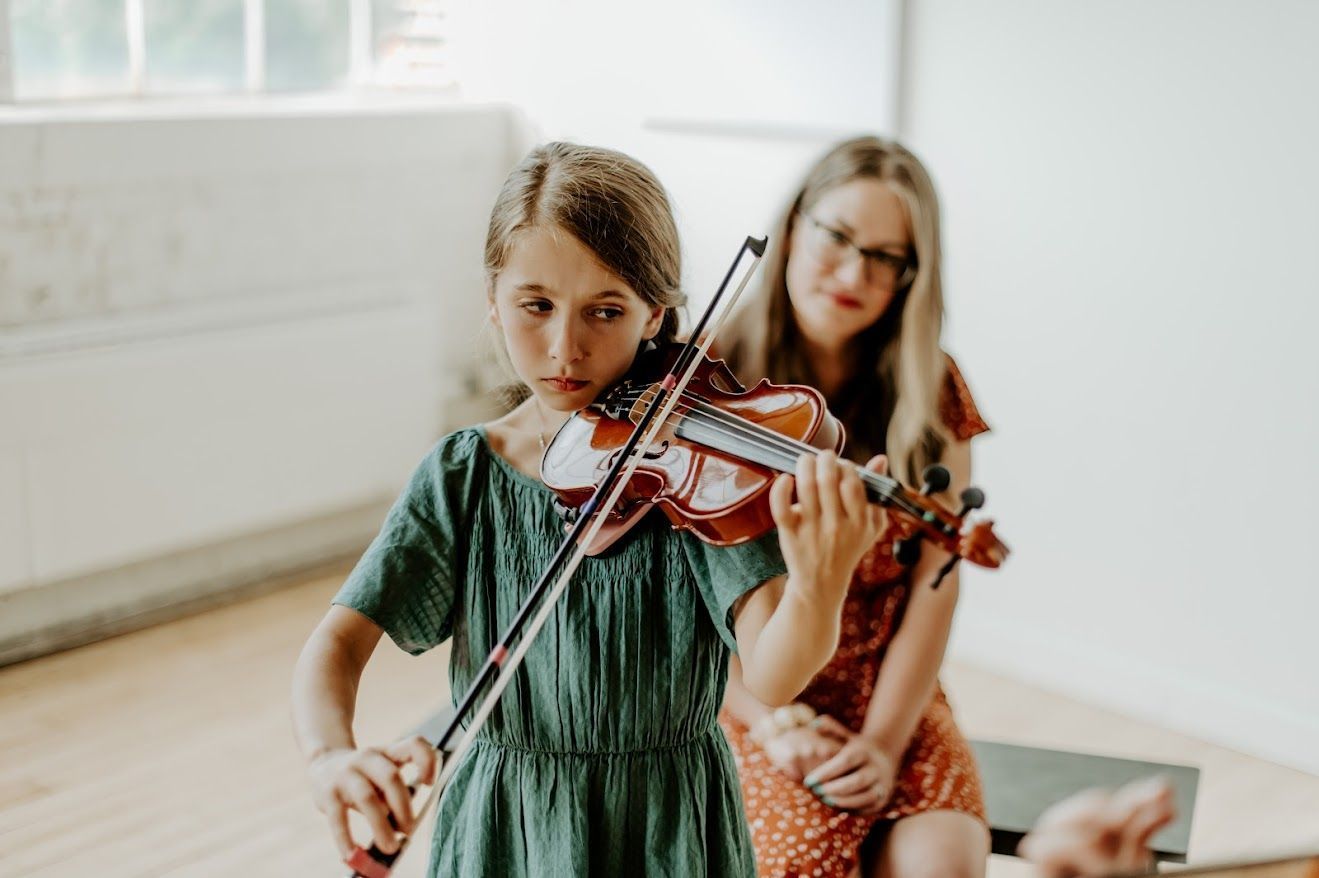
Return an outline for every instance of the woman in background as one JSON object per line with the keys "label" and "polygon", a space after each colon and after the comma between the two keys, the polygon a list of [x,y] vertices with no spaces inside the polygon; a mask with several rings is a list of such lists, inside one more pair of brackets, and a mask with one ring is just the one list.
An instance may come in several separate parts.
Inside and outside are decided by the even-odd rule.
{"label": "woman in background", "polygon": [[[761,876],[941,875],[982,877],[990,848],[977,769],[969,745],[958,728],[937,679],[958,596],[955,570],[936,591],[929,586],[948,555],[926,544],[913,567],[898,563],[890,530],[868,551],[854,573],[844,608],[842,637],[834,657],[790,707],[772,710],[746,692],[735,656],[722,721],[736,755]],[[939,499],[952,509],[971,476],[970,439],[987,429],[957,368],[939,346],[943,314],[938,206],[930,177],[915,156],[897,143],[864,136],[839,144],[815,164],[789,202],[773,236],[761,290],[719,341],[732,368],[747,384],[762,378],[817,387],[847,428],[846,454],[857,462],[884,452],[897,479],[916,486],[926,465],[940,462],[952,475]]]}

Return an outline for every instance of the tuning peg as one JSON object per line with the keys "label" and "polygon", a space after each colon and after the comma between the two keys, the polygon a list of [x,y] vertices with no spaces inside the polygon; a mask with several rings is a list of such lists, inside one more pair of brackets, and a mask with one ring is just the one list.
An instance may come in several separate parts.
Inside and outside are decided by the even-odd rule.
{"label": "tuning peg", "polygon": [[893,556],[898,563],[905,567],[913,567],[919,559],[921,554],[921,547],[920,538],[915,536],[897,540],[893,543]]}
{"label": "tuning peg", "polygon": [[922,475],[923,484],[920,492],[922,496],[941,493],[947,489],[950,482],[950,474],[948,469],[938,464],[931,464],[924,468]]}
{"label": "tuning peg", "polygon": [[959,518],[966,515],[969,511],[983,507],[985,500],[984,492],[980,489],[973,487],[968,487],[961,492],[960,499],[963,506],[962,510],[958,513]]}

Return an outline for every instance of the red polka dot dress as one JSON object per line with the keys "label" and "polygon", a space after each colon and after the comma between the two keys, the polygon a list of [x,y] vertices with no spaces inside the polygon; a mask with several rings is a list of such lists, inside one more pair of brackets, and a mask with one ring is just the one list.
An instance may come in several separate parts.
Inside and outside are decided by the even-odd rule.
{"label": "red polka dot dress", "polygon": [[[931,810],[949,809],[968,813],[984,821],[984,807],[978,771],[970,746],[957,726],[942,688],[938,688],[923,714],[899,768],[892,797],[879,815],[865,816],[830,808],[800,783],[779,772],[737,719],[725,710],[719,718],[734,750],[761,878],[799,876],[845,878],[855,869],[862,843],[876,824]],[[797,699],[823,714],[829,714],[853,730],[861,729],[885,651],[899,627],[908,600],[909,586],[905,569],[892,558],[891,534],[885,534],[863,558],[854,575],[845,604],[839,650]],[[964,440],[988,430],[957,367],[949,359],[949,373],[941,401],[941,416],[955,437]]]}

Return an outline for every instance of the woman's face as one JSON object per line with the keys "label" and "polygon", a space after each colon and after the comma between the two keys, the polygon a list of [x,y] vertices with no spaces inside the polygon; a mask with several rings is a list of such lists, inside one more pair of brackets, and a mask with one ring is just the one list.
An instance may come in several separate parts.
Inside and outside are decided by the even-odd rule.
{"label": "woman's face", "polygon": [[906,211],[897,194],[885,182],[863,177],[834,187],[794,217],[786,269],[786,285],[798,325],[809,340],[826,347],[840,347],[877,321],[892,301],[912,244]]}
{"label": "woman's face", "polygon": [[620,278],[601,264],[593,253],[573,235],[556,227],[536,227],[522,232],[513,245],[506,264],[497,277],[490,303],[490,318],[501,329],[514,370],[544,404],[553,410],[567,412],[582,409],[629,370],[641,342],[658,334],[665,309],[649,305]]}

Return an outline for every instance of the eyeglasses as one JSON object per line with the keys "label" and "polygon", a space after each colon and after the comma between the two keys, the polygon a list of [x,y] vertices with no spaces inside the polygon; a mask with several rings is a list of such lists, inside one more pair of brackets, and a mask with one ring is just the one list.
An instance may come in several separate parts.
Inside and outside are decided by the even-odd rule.
{"label": "eyeglasses", "polygon": [[900,256],[884,250],[860,248],[843,232],[824,223],[803,210],[799,214],[808,221],[806,240],[813,257],[827,268],[835,268],[846,260],[859,256],[863,265],[863,276],[868,283],[880,288],[893,289],[907,286],[914,280],[917,267],[915,257],[909,252]]}

